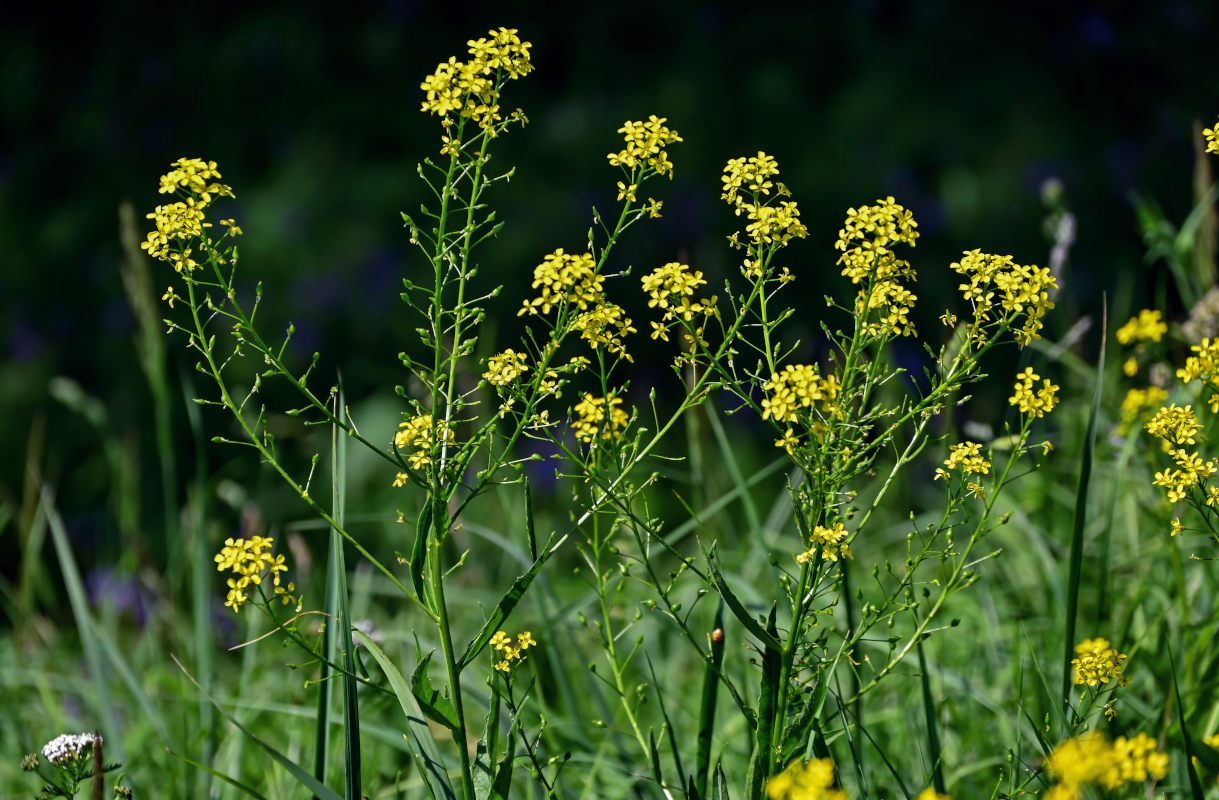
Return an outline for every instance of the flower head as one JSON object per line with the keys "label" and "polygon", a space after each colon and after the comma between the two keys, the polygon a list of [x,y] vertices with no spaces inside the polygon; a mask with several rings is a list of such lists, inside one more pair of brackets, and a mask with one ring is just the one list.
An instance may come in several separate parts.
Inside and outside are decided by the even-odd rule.
{"label": "flower head", "polygon": [[505,673],[510,672],[515,665],[524,659],[527,649],[537,644],[528,630],[519,634],[515,641],[504,631],[500,630],[490,640],[491,647],[501,655],[501,660],[494,665],[495,669]]}
{"label": "flower head", "polygon": [[[489,32],[488,37],[468,41],[469,60],[459,62],[454,56],[441,63],[419,86],[426,94],[420,110],[446,118],[446,124],[453,114],[473,121],[494,137],[502,117],[499,104],[500,88],[505,79],[518,79],[532,70],[529,51],[532,45],[519,39],[516,29],[500,28]],[[460,142],[446,137],[445,152],[455,156],[460,152]]]}
{"label": "flower head", "polygon": [[1047,268],[1017,264],[1011,256],[987,254],[975,249],[964,253],[960,261],[952,264],[951,269],[966,278],[966,282],[959,285],[962,295],[973,307],[974,319],[970,326],[971,334],[978,341],[985,340],[987,330],[1011,328],[1015,334],[1018,344],[1022,347],[1039,338],[1043,316],[1055,305],[1050,299],[1050,292],[1058,288],[1056,280]]}
{"label": "flower head", "polygon": [[1072,660],[1074,684],[1094,687],[1104,683],[1115,682],[1119,686],[1129,685],[1129,680],[1124,673],[1124,663],[1127,656],[1119,652],[1104,638],[1086,639],[1075,647],[1077,657]]}
{"label": "flower head", "polygon": [[834,778],[834,767],[831,759],[814,759],[807,762],[799,760],[794,761],[782,772],[770,778],[766,784],[766,792],[769,800],[847,800],[847,794],[842,790],[833,788]]}
{"label": "flower head", "polygon": [[628,424],[630,418],[626,411],[620,408],[623,398],[613,397],[602,398],[586,393],[583,398],[574,408],[576,418],[571,427],[575,430],[576,436],[581,442],[591,443],[598,439],[611,440]]}
{"label": "flower head", "polygon": [[487,368],[482,377],[494,386],[501,387],[507,386],[512,383],[521,375],[528,371],[529,367],[526,363],[526,354],[518,353],[512,349],[507,349],[501,353],[490,357],[487,364]]}
{"label": "flower head", "polygon": [[633,173],[637,168],[650,169],[661,175],[673,176],[673,165],[665,148],[674,143],[683,141],[676,131],[666,126],[667,118],[651,115],[647,121],[627,121],[617,132],[624,135],[625,146],[623,150],[608,155],[608,161],[613,166],[621,166]]}
{"label": "flower head", "polygon": [[95,742],[102,742],[101,734],[85,733],[79,734],[63,734],[45,744],[41,752],[44,759],[57,766],[67,766],[73,762],[92,757]]}
{"label": "flower head", "polygon": [[1018,374],[1013,394],[1009,399],[1009,404],[1018,407],[1020,413],[1035,418],[1040,418],[1051,411],[1057,405],[1058,401],[1056,394],[1059,389],[1057,385],[1053,384],[1047,379],[1043,380],[1041,388],[1034,389],[1035,384],[1040,378],[1030,366]]}
{"label": "flower head", "polygon": [[839,386],[835,376],[831,374],[823,377],[818,365],[789,365],[773,375],[762,387],[767,395],[762,401],[763,419],[773,419],[779,423],[796,423],[801,409],[815,409],[823,414],[833,411],[838,396]]}
{"label": "flower head", "polygon": [[1219,120],[1213,127],[1204,129],[1203,134],[1206,141],[1206,153],[1219,153]]}
{"label": "flower head", "polygon": [[1116,337],[1122,345],[1128,345],[1140,341],[1146,341],[1159,342],[1164,334],[1167,333],[1167,325],[1162,321],[1160,310],[1143,309],[1116,331]]}
{"label": "flower head", "polygon": [[538,297],[525,302],[518,314],[549,314],[552,308],[564,303],[574,305],[582,311],[600,302],[603,296],[604,277],[596,272],[596,264],[591,253],[577,255],[569,254],[560,248],[543,258],[543,263],[535,268],[532,288],[541,290]]}
{"label": "flower head", "polygon": [[300,602],[294,594],[295,588],[293,583],[282,585],[280,575],[288,570],[283,555],[272,555],[269,551],[274,542],[273,538],[255,535],[245,538],[227,538],[222,549],[214,558],[218,571],[233,573],[226,581],[229,589],[225,604],[236,612],[250,599],[245,590],[252,586],[260,586],[267,573],[271,576],[275,595],[281,597],[285,605]]}
{"label": "flower head", "polygon": [[877,311],[879,319],[868,322],[865,327],[870,335],[914,335],[915,329],[908,316],[917,298],[904,284],[915,280],[915,273],[909,262],[897,257],[893,246],[899,244],[915,246],[919,234],[912,213],[889,196],[873,205],[850,208],[835,247],[843,253],[837,263],[843,267],[842,275],[861,287],[856,303],[856,314],[862,318]]}
{"label": "flower head", "polygon": [[853,555],[845,540],[848,534],[842,522],[836,522],[829,527],[819,525],[815,526],[811,536],[811,546],[804,552],[796,556],[797,562],[803,564],[813,559],[819,549],[824,558],[829,561],[837,561],[840,557],[852,559]]}

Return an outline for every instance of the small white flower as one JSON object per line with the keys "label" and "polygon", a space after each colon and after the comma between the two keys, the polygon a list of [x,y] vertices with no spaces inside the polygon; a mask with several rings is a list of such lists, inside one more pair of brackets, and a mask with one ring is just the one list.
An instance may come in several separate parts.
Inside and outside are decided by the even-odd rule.
{"label": "small white flower", "polygon": [[82,758],[92,753],[94,741],[102,741],[102,736],[89,733],[63,734],[49,742],[42,749],[43,756],[53,764],[60,765]]}

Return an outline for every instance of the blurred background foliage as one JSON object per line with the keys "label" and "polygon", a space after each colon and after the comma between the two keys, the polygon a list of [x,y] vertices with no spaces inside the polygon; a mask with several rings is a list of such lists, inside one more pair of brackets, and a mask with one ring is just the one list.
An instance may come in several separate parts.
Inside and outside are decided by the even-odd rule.
{"label": "blurred background foliage", "polygon": [[[1217,5],[1203,0],[1103,4],[902,2],[759,4],[684,2],[638,6],[573,1],[559,15],[523,4],[381,2],[344,8],[316,3],[152,4],[120,0],[53,15],[30,4],[6,10],[0,29],[0,370],[0,503],[21,514],[39,483],[52,484],[83,563],[157,567],[167,554],[158,462],[149,423],[153,404],[136,356],[137,321],[120,279],[119,203],[130,200],[141,215],[158,202],[156,178],[179,155],[215,159],[238,196],[231,213],[244,228],[242,273],[267,287],[261,316],[269,332],[294,323],[300,363],[319,350],[321,382],[328,385],[339,366],[352,403],[372,403],[393,426],[393,385],[406,382],[397,359],[415,325],[398,299],[402,279],[422,269],[398,215],[426,200],[414,166],[439,148],[439,125],[419,113],[420,79],[491,26],[515,26],[534,44],[535,73],[507,88],[505,105],[523,107],[532,124],[501,141],[496,158],[518,172],[491,197],[506,228],[483,252],[481,282],[508,284],[486,333],[511,337],[532,267],[556,247],[582,250],[593,206],[611,207],[617,173],[605,163],[623,120],[665,115],[686,141],[673,149],[676,180],[646,189],[664,201],[664,218],[628,235],[614,265],[640,271],[671,260],[688,261],[719,285],[738,265],[723,239],[739,225],[718,197],[724,160],[763,149],[777,158],[811,234],[787,251],[797,305],[821,309],[823,293],[841,290],[833,242],[846,208],[890,194],[913,210],[923,236],[911,257],[920,271],[921,327],[930,332],[954,285],[946,265],[974,246],[1042,265],[1050,259],[1041,194],[1046,179],[1059,178],[1079,228],[1060,296],[1059,336],[1075,315],[1098,313],[1103,291],[1136,294],[1158,285],[1144,267],[1131,193],[1157,199],[1168,220],[1183,220],[1194,204],[1195,128],[1219,111],[1219,72],[1214,69]],[[198,442],[181,401],[171,427],[181,462],[266,498],[274,479],[242,453]],[[196,379],[179,339],[167,344],[170,386]],[[794,334],[808,341],[818,314],[799,319]],[[191,471],[184,466],[174,501],[184,503]],[[200,426],[210,437],[228,423],[209,417]],[[5,548],[26,524],[0,528]],[[170,278],[157,272],[157,297]]]}

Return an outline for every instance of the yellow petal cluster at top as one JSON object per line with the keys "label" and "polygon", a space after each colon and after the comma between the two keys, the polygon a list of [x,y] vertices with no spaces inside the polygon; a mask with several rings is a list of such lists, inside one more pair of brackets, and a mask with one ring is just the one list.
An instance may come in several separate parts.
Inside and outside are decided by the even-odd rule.
{"label": "yellow petal cluster at top", "polygon": [[[806,238],[808,228],[800,221],[798,205],[793,201],[775,201],[780,197],[790,196],[790,192],[783,183],[769,180],[779,174],[776,160],[760,150],[757,155],[730,159],[725,166],[722,177],[724,191],[721,198],[731,205],[738,216],[744,214],[748,220],[746,232],[755,248],[765,246],[783,247],[791,238]],[[761,277],[760,269],[750,261],[746,268],[747,276],[753,278]]]}
{"label": "yellow petal cluster at top", "polygon": [[1060,388],[1047,379],[1043,380],[1041,388],[1033,389],[1036,383],[1040,378],[1030,366],[1018,374],[1013,394],[1009,399],[1009,404],[1017,406],[1021,414],[1034,418],[1040,418],[1051,411],[1058,403],[1057,393]]}
{"label": "yellow petal cluster at top", "polygon": [[624,309],[613,303],[603,302],[578,316],[572,324],[572,329],[581,332],[581,337],[595,350],[602,346],[611,354],[615,354],[633,363],[633,358],[626,352],[623,339],[627,334],[636,332],[631,319],[625,315]]}
{"label": "yellow petal cluster at top", "polygon": [[1219,153],[1219,121],[1217,121],[1213,127],[1204,129],[1203,134],[1206,141],[1206,153]]}
{"label": "yellow petal cluster at top", "polygon": [[1113,682],[1122,687],[1129,685],[1129,679],[1124,673],[1124,663],[1128,657],[1111,646],[1108,640],[1101,638],[1085,639],[1075,647],[1077,657],[1072,660],[1074,684],[1095,687],[1101,684]]}
{"label": "yellow petal cluster at top", "polygon": [[[467,41],[470,58],[466,61],[458,61],[455,56],[439,64],[434,73],[426,78],[419,86],[427,94],[420,110],[443,117],[447,125],[451,124],[451,114],[474,121],[494,137],[496,123],[500,121],[499,90],[504,79],[518,79],[532,70],[529,51],[532,45],[517,37],[517,29],[500,28],[489,32],[488,37]],[[457,147],[459,143],[446,143],[446,152],[450,145]]]}
{"label": "yellow petal cluster at top", "polygon": [[1128,345],[1140,341],[1146,341],[1159,342],[1167,330],[1167,324],[1162,321],[1160,310],[1146,309],[1141,309],[1137,315],[1129,320],[1116,331],[1116,337],[1121,345]]}
{"label": "yellow petal cluster at top", "polygon": [[783,772],[770,778],[766,784],[766,792],[769,800],[848,800],[848,795],[842,790],[833,788],[834,778],[834,767],[831,759],[815,759],[805,762],[798,759],[790,764]]}
{"label": "yellow petal cluster at top", "polygon": [[521,375],[528,371],[529,367],[526,363],[526,354],[517,352],[510,348],[489,358],[487,364],[487,369],[482,376],[489,383],[497,387],[504,387],[510,385]]}
{"label": "yellow petal cluster at top", "polygon": [[1191,351],[1196,354],[1187,358],[1183,367],[1177,370],[1176,376],[1186,383],[1199,380],[1211,391],[1209,402],[1212,413],[1219,413],[1219,339],[1204,338],[1200,344],[1191,346]]}
{"label": "yellow petal cluster at top", "polygon": [[937,792],[933,787],[928,787],[913,799],[916,800],[952,800],[952,798],[948,795]]}
{"label": "yellow petal cluster at top", "polygon": [[544,257],[543,263],[535,268],[532,288],[540,290],[539,296],[524,303],[518,315],[549,314],[552,308],[561,304],[574,304],[582,311],[602,300],[604,279],[596,270],[596,264],[590,252],[579,255],[569,254],[561,248]]}
{"label": "yellow petal cluster at top", "polygon": [[1142,732],[1130,738],[1120,736],[1110,744],[1100,733],[1090,732],[1060,743],[1048,757],[1046,763],[1049,773],[1059,782],[1042,797],[1048,800],[1082,800],[1086,785],[1097,785],[1111,791],[1130,783],[1141,783],[1151,779],[1162,780],[1168,773],[1168,755],[1156,751],[1155,741]]}
{"label": "yellow petal cluster at top", "polygon": [[[149,232],[141,247],[152,257],[171,264],[179,272],[190,272],[200,265],[192,258],[193,248],[189,245],[193,239],[203,236],[205,228],[212,227],[206,220],[205,210],[216,197],[235,197],[230,187],[215,181],[221,177],[216,162],[193,158],[180,158],[171,165],[171,170],[160,178],[159,193],[177,195],[180,199],[174,202],[158,206],[145,217],[154,221],[155,230]],[[231,236],[241,235],[241,230],[230,220],[221,220]]]}
{"label": "yellow petal cluster at top", "polygon": [[969,328],[970,336],[980,343],[986,340],[989,331],[1001,328],[1012,328],[1018,344],[1022,347],[1039,338],[1046,312],[1055,307],[1049,296],[1050,291],[1058,288],[1056,280],[1047,268],[1018,265],[1011,256],[986,254],[978,250],[964,252],[960,261],[951,264],[951,269],[968,279],[958,286],[965,300],[971,302],[974,318]]}
{"label": "yellow petal cluster at top", "polygon": [[[1149,433],[1162,441],[1164,450],[1173,458],[1176,468],[1155,473],[1153,484],[1165,488],[1169,502],[1177,502],[1186,498],[1192,488],[1203,487],[1205,481],[1219,471],[1219,462],[1213,459],[1205,460],[1197,453],[1186,449],[1186,445],[1194,445],[1201,427],[1190,405],[1180,407],[1173,404],[1159,410],[1145,426]],[[1219,508],[1219,488],[1211,486],[1205,489],[1205,505]]]}
{"label": "yellow petal cluster at top", "polygon": [[834,375],[821,376],[819,365],[789,365],[773,375],[762,387],[768,396],[762,400],[763,419],[772,419],[780,423],[796,423],[800,410],[816,408],[824,413],[832,410],[838,397],[839,385]]}
{"label": "yellow petal cluster at top", "polygon": [[298,601],[292,594],[295,590],[294,584],[290,583],[285,587],[281,585],[280,573],[287,571],[283,555],[272,556],[269,551],[274,542],[273,538],[256,535],[238,539],[226,538],[223,549],[214,557],[219,572],[229,571],[234,575],[226,580],[229,589],[225,604],[236,612],[251,599],[245,592],[252,585],[261,585],[265,571],[273,575],[274,594],[281,597],[285,605]]}
{"label": "yellow petal cluster at top", "polygon": [[620,200],[628,195],[633,202],[635,189],[649,170],[673,178],[673,165],[665,148],[674,143],[683,141],[677,131],[666,126],[667,118],[650,115],[647,121],[626,121],[617,132],[624,135],[625,147],[620,152],[607,154],[608,161],[613,166],[621,166],[632,174],[634,179],[629,187],[620,184]]}
{"label": "yellow petal cluster at top", "polygon": [[[446,444],[454,442],[454,433],[452,429],[433,422],[432,414],[419,414],[400,423],[393,440],[393,446],[396,451],[405,451],[414,450],[407,455],[410,467],[415,470],[424,470],[431,464],[434,449],[440,444]],[[410,477],[405,473],[398,473],[393,484],[399,487],[406,485]]]}
{"label": "yellow petal cluster at top", "polygon": [[[663,313],[661,322],[651,322],[652,330],[651,338],[668,341],[668,330],[679,321],[690,322],[697,316],[713,316],[717,315],[716,296],[706,299],[694,299],[695,290],[706,282],[701,271],[693,270],[688,266],[677,262],[670,262],[641,277],[642,289],[649,296],[648,308],[660,308]],[[701,336],[701,327],[696,333]]]}
{"label": "yellow petal cluster at top", "polygon": [[524,651],[537,644],[529,631],[524,631],[517,636],[515,641],[504,631],[500,630],[491,638],[490,643],[493,649],[501,654],[501,660],[495,664],[495,669],[507,673],[526,656]]}
{"label": "yellow petal cluster at top", "polygon": [[[971,475],[985,475],[990,473],[992,466],[991,462],[982,455],[981,444],[974,442],[963,442],[953,445],[950,449],[949,457],[943,462],[946,468],[940,467],[936,468],[934,480],[949,480],[951,476],[949,470],[959,470],[967,477]],[[967,481],[966,489],[976,497],[983,498],[986,492],[980,483],[972,481]]]}
{"label": "yellow petal cluster at top", "polygon": [[811,536],[810,548],[796,556],[796,561],[802,564],[812,560],[819,550],[825,559],[829,561],[836,561],[840,558],[852,558],[853,554],[845,540],[848,534],[842,522],[837,522],[828,527],[819,525],[815,526]]}
{"label": "yellow petal cluster at top", "polygon": [[575,431],[576,437],[583,443],[593,443],[596,439],[611,440],[620,433],[629,422],[629,415],[620,407],[624,401],[620,397],[598,397],[585,392],[582,400],[574,408],[576,418],[571,426]]}
{"label": "yellow petal cluster at top", "polygon": [[[919,234],[912,213],[889,196],[873,204],[849,209],[835,246],[842,254],[838,260],[843,275],[862,288],[857,297],[855,313],[862,320],[868,318],[863,327],[870,335],[913,336],[916,331],[908,316],[917,298],[903,283],[915,281],[915,272],[908,261],[898,258],[893,248],[897,244],[915,246]],[[870,319],[872,312],[879,312],[879,321]]]}

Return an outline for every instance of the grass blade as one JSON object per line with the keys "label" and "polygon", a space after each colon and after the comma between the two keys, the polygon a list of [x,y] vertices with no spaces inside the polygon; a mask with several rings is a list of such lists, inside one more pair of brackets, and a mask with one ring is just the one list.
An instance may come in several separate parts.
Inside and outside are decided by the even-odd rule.
{"label": "grass blade", "polygon": [[[330,534],[330,562],[328,566],[328,596],[332,585],[335,590],[338,630],[337,643],[342,649],[344,660],[343,688],[344,692],[345,787],[347,800],[362,800],[361,778],[362,766],[360,738],[358,686],[346,574],[343,543],[339,529],[331,529]],[[345,524],[346,459],[346,439],[338,425],[332,425],[332,516],[341,528]],[[341,383],[335,396],[333,413],[337,417],[345,414]]]}
{"label": "grass blade", "polygon": [[1171,646],[1168,651],[1173,692],[1182,744],[1185,754],[1186,768],[1193,800],[1204,800],[1204,793],[1193,762],[1193,754],[1180,695],[1174,658]]}
{"label": "grass blade", "polygon": [[942,754],[938,732],[936,710],[931,688],[924,650],[923,640],[921,638],[916,644],[917,653],[921,678],[921,686],[928,737],[928,753],[932,763],[932,773],[933,785],[936,791],[942,794],[946,792],[942,766]]}
{"label": "grass blade", "polygon": [[343,800],[338,795],[317,781],[311,774],[268,743],[257,736],[240,722],[213,698],[206,691],[174,655],[170,654],[173,660],[196,688],[210,701],[220,714],[282,766],[301,784],[311,791],[320,800]]}
{"label": "grass blade", "polygon": [[393,692],[398,699],[407,722],[408,730],[406,738],[417,767],[434,800],[457,800],[446,769],[426,720],[406,679],[381,648],[362,632],[357,630],[354,634],[373,656],[388,679]]}
{"label": "grass blade", "polygon": [[724,616],[724,603],[722,598],[718,605],[714,622],[714,630],[720,635],[711,637],[710,652],[705,669],[700,705],[696,759],[694,771],[694,785],[698,797],[707,797],[707,785],[710,774],[710,761],[716,714],[716,704],[719,682],[718,674],[723,662],[726,638],[723,634]]}
{"label": "grass blade", "polygon": [[1101,324],[1101,346],[1096,371],[1094,391],[1084,439],[1076,498],[1069,563],[1063,668],[1060,703],[1069,703],[1072,675],[1072,656],[1074,649],[1082,564],[1084,529],[1086,524],[1087,506],[1097,424],[1102,393],[1105,358],[1105,343],[1107,336],[1107,310]]}

